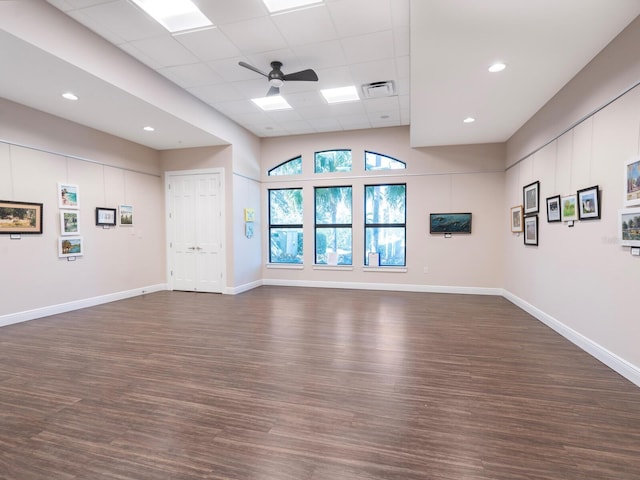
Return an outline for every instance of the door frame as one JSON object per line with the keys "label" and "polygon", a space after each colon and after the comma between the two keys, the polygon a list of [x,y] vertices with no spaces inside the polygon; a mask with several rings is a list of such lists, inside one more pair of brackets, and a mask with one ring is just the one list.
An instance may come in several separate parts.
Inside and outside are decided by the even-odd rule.
{"label": "door frame", "polygon": [[222,246],[220,248],[222,276],[221,281],[222,289],[221,293],[227,293],[227,264],[226,247],[227,243],[226,230],[226,211],[225,207],[226,201],[225,174],[225,169],[221,167],[215,168],[187,170],[168,171],[164,172],[165,218],[166,274],[168,289],[173,291],[173,279],[171,274],[173,261],[172,250],[170,244],[171,224],[169,214],[171,206],[170,202],[169,187],[171,178],[175,176],[183,176],[187,175],[191,176],[213,174],[220,174],[220,213]]}

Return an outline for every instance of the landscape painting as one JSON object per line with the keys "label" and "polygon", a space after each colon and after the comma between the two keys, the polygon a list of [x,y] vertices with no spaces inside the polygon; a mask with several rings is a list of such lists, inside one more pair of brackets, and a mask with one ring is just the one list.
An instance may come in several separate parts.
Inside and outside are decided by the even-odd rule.
{"label": "landscape painting", "polygon": [[619,211],[619,237],[623,246],[633,246],[635,247],[640,246],[640,208],[627,208]]}
{"label": "landscape painting", "polygon": [[0,201],[0,234],[42,234],[43,203],[34,203],[7,201]]}
{"label": "landscape painting", "polygon": [[445,233],[458,233],[471,234],[472,213],[432,213],[430,216],[430,234]]}

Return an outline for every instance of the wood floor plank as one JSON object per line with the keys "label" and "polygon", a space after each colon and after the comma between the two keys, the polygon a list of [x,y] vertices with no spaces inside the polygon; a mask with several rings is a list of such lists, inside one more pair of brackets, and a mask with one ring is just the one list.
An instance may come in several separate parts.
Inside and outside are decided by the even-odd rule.
{"label": "wood floor plank", "polygon": [[157,293],[0,328],[0,480],[149,480],[153,479],[212,480],[635,480],[640,478],[640,394],[639,389],[501,297],[280,287],[261,287],[236,296],[171,292]]}

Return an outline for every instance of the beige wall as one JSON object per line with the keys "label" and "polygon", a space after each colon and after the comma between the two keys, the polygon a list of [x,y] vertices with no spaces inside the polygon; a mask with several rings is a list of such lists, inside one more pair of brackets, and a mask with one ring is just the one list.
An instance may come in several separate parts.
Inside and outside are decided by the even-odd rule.
{"label": "beige wall", "polygon": [[[275,283],[304,282],[310,285],[368,288],[402,288],[426,290],[442,287],[455,287],[477,289],[502,287],[502,241],[497,233],[503,229],[506,220],[502,214],[504,175],[504,145],[484,145],[415,149],[409,148],[409,127],[381,129],[263,139],[262,157],[263,205],[261,222],[265,225],[264,236],[268,236],[267,192],[269,188],[303,187],[304,205],[304,270],[263,267],[263,278]],[[407,207],[406,272],[373,272],[363,270],[364,246],[363,217],[364,185],[375,183],[403,183],[407,183]],[[349,271],[314,269],[313,186],[332,185],[353,185],[353,269]],[[428,225],[429,212],[473,212],[473,230],[471,235],[455,235],[447,240],[441,235],[430,235]],[[348,174],[313,174],[313,158],[315,150],[352,149],[353,171]],[[405,161],[408,167],[404,171],[364,172],[364,150],[380,153]],[[268,177],[267,170],[297,155],[303,156],[303,176]],[[263,259],[268,260],[267,242],[263,242]]]}

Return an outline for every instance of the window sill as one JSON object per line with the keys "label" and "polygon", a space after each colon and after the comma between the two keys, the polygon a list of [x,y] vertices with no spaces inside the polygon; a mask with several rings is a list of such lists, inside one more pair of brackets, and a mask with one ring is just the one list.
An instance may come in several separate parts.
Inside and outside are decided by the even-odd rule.
{"label": "window sill", "polygon": [[343,271],[353,271],[353,266],[351,265],[334,265],[318,264],[314,264],[313,267],[314,270],[322,270]]}
{"label": "window sill", "polygon": [[266,266],[267,269],[278,269],[297,270],[301,270],[305,269],[303,264],[283,263],[267,263]]}
{"label": "window sill", "polygon": [[391,267],[381,266],[375,267],[363,266],[363,272],[377,272],[400,273],[405,273],[408,271],[406,267]]}

